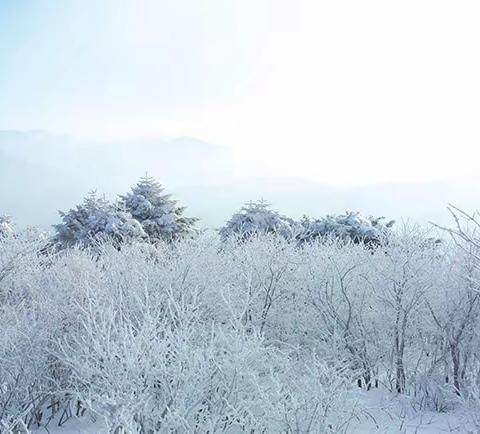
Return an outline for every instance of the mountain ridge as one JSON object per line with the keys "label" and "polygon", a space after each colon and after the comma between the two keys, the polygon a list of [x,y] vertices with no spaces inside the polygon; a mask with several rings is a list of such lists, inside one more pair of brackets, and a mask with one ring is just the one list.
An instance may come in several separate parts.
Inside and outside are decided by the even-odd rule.
{"label": "mountain ridge", "polygon": [[189,214],[200,217],[204,226],[219,226],[246,201],[264,198],[282,213],[297,217],[306,214],[316,217],[330,213],[340,213],[348,209],[357,210],[365,214],[380,215],[396,219],[408,218],[423,223],[433,220],[446,223],[449,216],[444,207],[450,202],[469,210],[480,202],[480,189],[466,189],[446,182],[374,184],[349,188],[335,188],[297,176],[264,176],[260,174],[238,175],[238,163],[230,149],[187,136],[172,138],[130,140],[119,143],[113,142],[102,144],[76,140],[68,136],[53,135],[41,130],[30,131],[2,130],[0,134],[0,214],[6,213],[15,217],[20,225],[31,224],[47,227],[58,221],[57,211],[71,208],[90,190],[95,189],[112,199],[124,192],[141,176],[146,172],[155,177],[187,208]]}

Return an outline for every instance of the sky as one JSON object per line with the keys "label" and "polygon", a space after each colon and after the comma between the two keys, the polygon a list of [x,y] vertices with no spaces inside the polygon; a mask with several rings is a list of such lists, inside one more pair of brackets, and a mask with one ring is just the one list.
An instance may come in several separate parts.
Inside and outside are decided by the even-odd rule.
{"label": "sky", "polygon": [[300,177],[333,186],[358,186],[378,183],[476,179],[479,171],[480,120],[480,2],[465,0],[341,1],[301,0],[0,0],[0,130],[25,130],[36,129],[95,140],[131,140],[136,138],[189,136],[230,147],[238,157],[237,172]]}

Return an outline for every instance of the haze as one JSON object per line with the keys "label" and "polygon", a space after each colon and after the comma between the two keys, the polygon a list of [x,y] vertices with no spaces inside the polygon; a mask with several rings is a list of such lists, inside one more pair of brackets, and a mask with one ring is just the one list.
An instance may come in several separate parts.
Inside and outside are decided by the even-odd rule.
{"label": "haze", "polygon": [[10,213],[23,223],[54,224],[56,208],[72,207],[92,187],[111,195],[122,192],[147,170],[154,175],[209,225],[217,225],[246,200],[264,196],[282,211],[294,214],[336,212],[354,208],[366,213],[392,214],[424,221],[443,218],[448,201],[473,209],[480,198],[478,178],[480,98],[480,58],[478,54],[480,7],[477,1],[374,1],[352,2],[239,0],[79,1],[1,0],[0,5],[0,131],[0,213]]}

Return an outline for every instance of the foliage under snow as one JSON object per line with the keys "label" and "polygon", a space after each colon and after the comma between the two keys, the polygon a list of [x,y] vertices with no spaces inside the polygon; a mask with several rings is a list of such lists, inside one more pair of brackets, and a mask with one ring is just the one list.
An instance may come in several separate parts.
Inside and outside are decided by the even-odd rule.
{"label": "foliage under snow", "polygon": [[0,237],[5,236],[12,236],[14,233],[14,224],[12,220],[9,216],[0,216]]}
{"label": "foliage under snow", "polygon": [[292,235],[292,231],[294,223],[293,220],[281,215],[270,208],[270,204],[263,200],[254,202],[250,202],[244,205],[238,212],[234,214],[224,227],[221,228],[219,232],[222,239],[226,240],[232,237],[242,240],[248,239],[255,235],[264,234],[277,234],[288,238]]}
{"label": "foliage under snow", "polygon": [[193,226],[198,219],[183,216],[185,207],[178,206],[177,201],[171,199],[171,196],[163,193],[164,189],[154,178],[146,176],[139,180],[137,184],[133,187],[130,192],[120,197],[122,203],[131,214],[142,226],[149,238],[151,242],[165,241],[169,241],[183,237],[192,233]]}
{"label": "foliage under snow", "polygon": [[98,197],[95,192],[91,192],[87,197],[85,197],[83,202],[67,212],[59,212],[63,222],[54,226],[56,232],[53,241],[58,247],[62,248],[76,246],[88,247],[96,244],[100,241],[108,238],[117,243],[129,240],[140,239],[145,239],[146,235],[138,221],[133,218],[129,212],[122,210],[102,197]]}
{"label": "foliage under snow", "polygon": [[319,237],[331,236],[356,242],[361,242],[378,244],[390,231],[390,229],[394,222],[383,223],[384,217],[375,218],[373,217],[364,217],[358,212],[350,212],[338,215],[331,215],[318,219],[312,219],[305,217],[300,221],[301,231],[298,237],[301,241],[310,241]]}
{"label": "foliage under snow", "polygon": [[313,432],[324,433],[343,432],[377,418],[379,409],[358,402],[358,389],[387,389],[413,417],[440,412],[461,412],[456,432],[477,432],[480,428],[480,362],[478,356],[480,345],[480,244],[476,220],[459,215],[451,243],[427,243],[428,235],[417,231],[390,232],[388,243],[379,238],[380,248],[370,250],[363,240],[322,237],[305,244],[274,233],[258,234],[247,243],[223,241],[211,234],[153,245],[131,242],[118,249],[116,243],[99,243],[97,250],[66,248],[60,253],[46,248],[46,239],[31,232],[0,238],[0,432],[6,432],[64,422],[74,415],[96,416],[112,432]]}
{"label": "foliage under snow", "polygon": [[223,241],[233,237],[242,240],[250,239],[253,235],[266,234],[277,234],[288,239],[295,238],[301,242],[311,241],[323,237],[329,237],[352,241],[356,243],[363,242],[367,244],[378,244],[390,234],[393,221],[383,223],[384,217],[364,217],[358,212],[348,212],[337,215],[329,215],[315,220],[305,216],[298,222],[286,217],[271,209],[269,204],[263,200],[255,202],[249,202],[236,213],[232,217],[219,231]]}

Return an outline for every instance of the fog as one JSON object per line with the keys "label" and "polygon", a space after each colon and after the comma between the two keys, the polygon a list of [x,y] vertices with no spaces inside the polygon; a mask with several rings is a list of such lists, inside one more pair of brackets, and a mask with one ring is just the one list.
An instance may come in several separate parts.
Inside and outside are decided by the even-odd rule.
{"label": "fog", "polygon": [[201,218],[199,227],[218,227],[246,201],[264,198],[277,210],[292,217],[299,217],[305,214],[315,217],[352,210],[359,211],[365,214],[380,215],[399,220],[404,219],[425,225],[429,222],[449,223],[446,204],[451,203],[471,211],[477,207],[480,199],[480,189],[474,179],[448,180],[442,182],[379,184],[359,186],[354,188],[336,188],[286,173],[285,176],[267,176],[260,171],[242,172],[243,160],[230,147],[208,143],[191,137],[146,139],[117,142],[81,141],[72,137],[55,135],[44,131],[1,131],[0,136],[0,214],[10,214],[20,226],[35,225],[47,229],[59,220],[58,210],[66,210],[79,203],[87,192],[94,190],[110,199],[125,192],[145,173],[157,178],[173,196],[188,208],[188,214]]}

